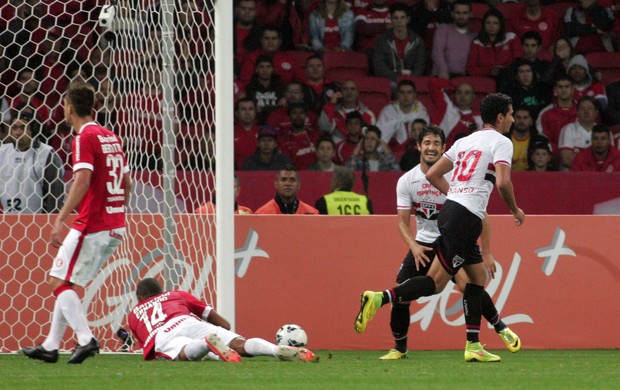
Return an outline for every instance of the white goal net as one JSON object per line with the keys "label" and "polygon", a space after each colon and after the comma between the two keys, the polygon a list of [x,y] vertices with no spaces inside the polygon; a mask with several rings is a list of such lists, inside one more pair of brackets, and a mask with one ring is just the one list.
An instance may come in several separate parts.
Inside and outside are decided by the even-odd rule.
{"label": "white goal net", "polygon": [[[234,293],[224,299],[220,289],[233,279],[229,270],[216,277],[216,249],[232,263],[233,244],[215,235],[216,217],[210,214],[195,214],[195,210],[214,198],[217,159],[218,177],[227,178],[218,182],[217,210],[231,210],[217,215],[218,231],[232,232],[232,142],[221,138],[216,146],[215,67],[215,25],[223,18],[232,20],[232,4],[216,4],[215,0],[66,0],[60,1],[14,0],[0,7],[0,89],[2,124],[1,143],[17,143],[19,118],[28,118],[31,131],[36,128],[36,142],[53,146],[65,171],[63,177],[65,195],[71,184],[71,143],[74,133],[64,122],[62,97],[68,84],[77,78],[91,83],[97,91],[96,120],[122,137],[132,173],[134,188],[128,216],[128,235],[122,247],[81,294],[90,325],[105,351],[127,350],[116,331],[126,326],[126,313],[134,305],[135,282],[144,277],[157,276],[170,288],[185,289],[218,306],[234,298]],[[0,352],[8,352],[40,343],[47,333],[54,301],[47,283],[47,274],[57,251],[47,244],[56,206],[33,211],[9,207],[3,202],[0,246],[2,287],[0,296]],[[0,167],[0,196],[5,196],[6,183],[15,183],[14,164],[27,163],[25,159],[12,161],[12,167]],[[20,184],[19,200],[25,202],[34,194]],[[37,178],[47,182],[49,160],[36,169],[46,174]],[[72,349],[76,342],[65,336],[64,349]],[[53,205],[61,206],[62,194],[55,193]],[[235,304],[217,310],[232,315]],[[232,96],[232,75],[229,94],[224,89],[218,96]],[[218,123],[227,123],[227,115],[218,115]],[[232,133],[231,121],[220,131]],[[231,153],[215,153],[228,147]],[[43,187],[47,196],[51,191],[48,185]],[[223,84],[227,81],[226,72],[222,72]]]}

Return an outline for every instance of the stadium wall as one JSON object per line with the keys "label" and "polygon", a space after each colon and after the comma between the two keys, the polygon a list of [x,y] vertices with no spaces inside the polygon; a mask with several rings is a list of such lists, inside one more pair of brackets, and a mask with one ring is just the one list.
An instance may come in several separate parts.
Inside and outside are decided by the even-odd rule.
{"label": "stadium wall", "polygon": [[[364,334],[356,334],[353,329],[360,293],[367,289],[377,290],[393,286],[396,273],[406,251],[398,233],[396,216],[272,216],[242,215],[235,218],[237,331],[244,335],[273,339],[277,329],[284,323],[296,323],[308,330],[310,347],[317,349],[389,349],[392,345],[387,307],[379,312]],[[522,227],[515,227],[511,216],[492,216],[492,250],[499,264],[496,276],[487,287],[505,322],[522,337],[524,348],[537,349],[620,348],[620,340],[610,336],[616,329],[615,314],[620,312],[620,302],[616,296],[620,286],[620,266],[616,258],[620,250],[620,242],[614,232],[620,224],[620,216],[530,216]],[[0,292],[0,301],[4,302],[0,319],[1,351],[6,353],[41,341],[41,335],[46,333],[53,301],[45,280],[54,252],[46,241],[51,228],[51,218],[45,215],[21,216],[4,215],[0,221],[0,229],[4,234],[0,252],[28,254],[24,256],[6,256],[0,270],[4,286]],[[94,332],[108,350],[118,350],[122,344],[113,337],[132,303],[135,282],[145,276],[157,275],[164,266],[160,248],[162,220],[160,216],[132,214],[129,219],[129,231],[135,241],[135,246],[108,263],[96,279],[82,294]],[[464,342],[464,323],[459,294],[450,287],[442,294],[413,303],[410,349],[462,349]],[[202,296],[212,288],[208,274],[213,261],[209,251],[192,244],[196,238],[182,235],[197,235],[212,216],[184,214],[178,217],[178,224],[196,228],[176,230],[183,233],[177,243],[179,254],[176,267],[182,274],[181,287]],[[484,324],[481,339],[492,349],[501,349],[502,343]],[[36,232],[27,230],[24,226],[39,226]],[[75,343],[70,339],[63,347],[70,349]],[[23,223],[23,218],[32,218],[31,223]]]}

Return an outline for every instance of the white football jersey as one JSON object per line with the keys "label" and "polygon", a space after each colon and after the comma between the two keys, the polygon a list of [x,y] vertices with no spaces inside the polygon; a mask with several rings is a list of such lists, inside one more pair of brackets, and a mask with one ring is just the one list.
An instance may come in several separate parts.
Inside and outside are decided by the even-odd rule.
{"label": "white football jersey", "polygon": [[0,146],[0,198],[2,205],[3,213],[7,214],[26,213],[43,213],[43,201],[46,194],[42,194],[43,184],[45,177],[45,168],[49,157],[53,150],[50,146],[43,144],[36,148],[31,148],[23,152],[16,149],[11,142]]}
{"label": "white football jersey", "polygon": [[[432,244],[440,234],[437,225],[437,216],[446,198],[441,192],[431,185],[421,170],[420,165],[418,165],[399,177],[396,189],[397,195],[397,210],[409,210],[413,209],[415,215],[417,231],[415,239],[420,242]],[[445,179],[449,179],[448,173]]]}
{"label": "white football jersey", "polygon": [[495,183],[495,164],[499,163],[511,166],[513,151],[513,146],[510,139],[491,128],[484,128],[466,137],[457,140],[452,147],[443,155],[453,163],[453,169],[449,180],[450,188],[448,192],[447,199],[457,202],[482,219]]}

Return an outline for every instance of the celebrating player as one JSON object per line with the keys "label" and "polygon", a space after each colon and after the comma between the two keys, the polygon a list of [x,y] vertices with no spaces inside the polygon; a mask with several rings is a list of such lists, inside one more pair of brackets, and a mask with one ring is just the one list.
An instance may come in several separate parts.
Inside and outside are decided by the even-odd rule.
{"label": "celebrating player", "polygon": [[318,362],[318,358],[309,349],[286,346],[278,346],[259,338],[246,339],[230,330],[230,324],[210,306],[185,291],[165,291],[155,278],[146,278],[138,283],[136,291],[138,303],[129,315],[130,329],[142,347],[145,360],[160,358],[181,361],[201,360],[211,351],[220,359],[227,362],[241,362],[240,355],[249,357],[256,356],[274,356],[282,360],[293,361]]}
{"label": "celebrating player", "polygon": [[[84,286],[92,280],[101,267],[111,256],[120,244],[125,233],[125,211],[129,201],[131,181],[120,138],[112,132],[92,121],[95,93],[93,87],[83,82],[71,83],[64,100],[64,113],[66,122],[76,130],[77,134],[72,146],[74,181],[65,203],[55,220],[50,237],[51,245],[59,249],[49,275],[49,284],[56,299],[49,334],[43,343],[34,347],[23,348],[23,353],[30,358],[52,363],[57,362],[59,346],[68,324],[75,331],[79,344],[66,363],[79,365],[87,358],[99,352],[100,346],[89,328],[87,318],[73,285]],[[65,220],[78,205],[79,214],[65,238],[61,241]]]}
{"label": "celebrating player", "polygon": [[[441,233],[437,240],[437,254],[426,276],[416,276],[393,288],[381,292],[365,291],[362,295],[361,309],[356,318],[355,327],[358,332],[364,331],[368,322],[380,307],[389,302],[406,302],[442,291],[448,282],[462,267],[470,278],[463,292],[463,302],[467,335],[467,341],[464,356],[466,361],[492,362],[502,360],[499,356],[487,352],[479,341],[483,291],[486,280],[485,268],[476,255],[477,240],[480,235],[486,207],[494,184],[498,187],[500,194],[511,210],[518,226],[522,224],[525,216],[522,210],[517,206],[510,176],[510,167],[513,151],[512,144],[501,133],[507,132],[514,120],[512,116],[513,111],[511,97],[499,93],[487,95],[481,103],[481,117],[485,125],[482,129],[458,141],[428,170],[426,177],[433,186],[447,196],[438,216],[438,226]],[[427,263],[424,257],[415,258],[416,268]],[[443,176],[454,168],[449,184]]]}
{"label": "celebrating player", "polygon": [[[429,259],[434,259],[437,250],[433,243],[440,234],[437,225],[437,216],[445,200],[445,196],[431,186],[425,176],[429,168],[440,159],[445,149],[445,136],[441,128],[434,125],[428,125],[422,129],[418,136],[417,145],[420,155],[420,164],[401,176],[397,185],[397,205],[401,237],[410,248],[399,270],[396,281],[402,283],[411,277],[427,275],[430,264]],[[379,359],[383,360],[391,360],[407,358],[407,334],[410,321],[410,302],[392,302],[390,325],[396,346]],[[510,351],[515,352],[521,348],[520,338],[507,327],[500,317],[488,293],[483,291],[482,310],[484,316],[495,329]],[[482,250],[482,260],[493,277],[495,270],[495,261],[489,249],[490,231],[488,220],[484,218],[481,236]],[[459,271],[453,278],[462,292],[468,280],[463,270]],[[410,221],[412,205],[415,211],[416,231],[415,238],[411,231]],[[419,262],[423,259],[426,263],[417,269],[415,258]],[[480,251],[475,254],[480,258]]]}

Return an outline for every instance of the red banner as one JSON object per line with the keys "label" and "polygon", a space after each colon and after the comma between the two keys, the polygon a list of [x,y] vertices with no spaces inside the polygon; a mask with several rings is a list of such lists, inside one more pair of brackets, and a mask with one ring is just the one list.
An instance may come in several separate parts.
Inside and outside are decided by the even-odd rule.
{"label": "red banner", "polygon": [[[396,274],[407,249],[399,237],[396,216],[245,216],[236,216],[236,281],[237,331],[242,335],[272,340],[277,329],[284,323],[296,323],[307,329],[310,347],[317,349],[388,349],[392,347],[389,325],[389,306],[381,309],[364,334],[354,333],[353,324],[362,291],[393,287]],[[511,217],[492,216],[492,249],[499,264],[498,272],[487,288],[506,323],[522,337],[524,348],[547,349],[596,348],[620,348],[620,341],[611,336],[617,328],[614,315],[620,312],[620,302],[615,295],[620,288],[620,266],[615,257],[620,251],[620,240],[612,238],[620,216],[528,216],[523,226],[515,227]],[[113,332],[120,326],[125,326],[125,313],[133,304],[134,285],[140,278],[174,270],[170,273],[180,287],[213,302],[214,297],[208,293],[214,285],[212,245],[200,232],[205,231],[206,216],[182,215],[178,220],[178,256],[167,263],[162,254],[162,219],[156,216],[132,215],[128,229],[130,236],[123,248],[104,268],[83,294],[90,324],[106,348],[114,350],[121,347]],[[4,286],[0,294],[3,305],[0,325],[1,351],[11,351],[41,341],[48,330],[53,300],[45,281],[53,253],[46,241],[51,225],[47,215],[33,216],[2,216],[0,228],[5,233],[0,250],[6,259],[0,268]],[[449,287],[442,294],[421,299],[411,305],[410,347],[416,349],[461,349],[466,341],[460,293]],[[482,341],[492,349],[504,346],[483,320]],[[64,346],[73,347],[73,340]]]}

